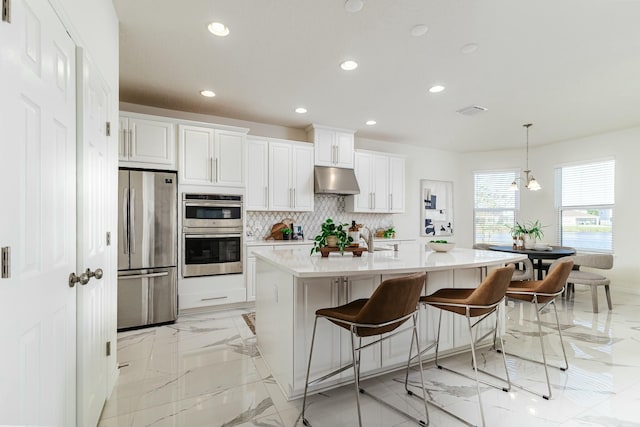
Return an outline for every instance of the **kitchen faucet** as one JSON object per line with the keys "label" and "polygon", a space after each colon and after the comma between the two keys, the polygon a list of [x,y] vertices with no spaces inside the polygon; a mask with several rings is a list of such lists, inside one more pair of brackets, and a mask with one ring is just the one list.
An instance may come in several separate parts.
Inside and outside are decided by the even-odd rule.
{"label": "kitchen faucet", "polygon": [[370,228],[366,227],[367,226],[362,226],[361,229],[363,229],[363,228],[367,230],[367,236],[366,236],[361,233],[360,234],[360,238],[361,236],[364,240],[367,246],[367,251],[373,253],[374,251],[374,246],[373,233]]}

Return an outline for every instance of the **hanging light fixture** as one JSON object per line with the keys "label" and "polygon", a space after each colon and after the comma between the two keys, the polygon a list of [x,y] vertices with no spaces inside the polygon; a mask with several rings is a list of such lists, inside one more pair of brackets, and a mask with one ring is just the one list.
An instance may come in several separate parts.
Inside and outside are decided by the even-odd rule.
{"label": "hanging light fixture", "polygon": [[[532,174],[528,164],[529,156],[529,128],[534,124],[529,123],[522,126],[526,128],[526,168],[523,172],[525,173],[526,184],[525,186],[528,190],[533,191],[537,191],[541,189],[540,185]],[[518,186],[515,180],[519,180],[521,178],[517,178],[510,184],[510,190],[518,191]]]}

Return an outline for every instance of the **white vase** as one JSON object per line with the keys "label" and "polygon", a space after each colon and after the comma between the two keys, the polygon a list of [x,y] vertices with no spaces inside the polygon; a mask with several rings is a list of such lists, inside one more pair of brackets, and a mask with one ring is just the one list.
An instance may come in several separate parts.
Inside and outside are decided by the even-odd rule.
{"label": "white vase", "polygon": [[524,236],[525,238],[524,243],[525,249],[534,249],[534,248],[536,245],[537,241],[535,237],[530,235],[526,235]]}

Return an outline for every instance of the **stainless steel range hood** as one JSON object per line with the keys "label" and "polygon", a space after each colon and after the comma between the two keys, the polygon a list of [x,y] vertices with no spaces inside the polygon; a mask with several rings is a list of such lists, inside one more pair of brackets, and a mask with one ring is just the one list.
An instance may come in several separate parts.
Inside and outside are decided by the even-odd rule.
{"label": "stainless steel range hood", "polygon": [[315,166],[314,190],[316,194],[328,194],[351,195],[359,194],[360,192],[359,186],[353,169],[338,168],[334,167]]}

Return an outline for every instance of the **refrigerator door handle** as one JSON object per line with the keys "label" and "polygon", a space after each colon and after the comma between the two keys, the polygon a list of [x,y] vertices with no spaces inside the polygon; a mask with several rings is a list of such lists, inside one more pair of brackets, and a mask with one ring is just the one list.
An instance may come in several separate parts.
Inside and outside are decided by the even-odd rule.
{"label": "refrigerator door handle", "polygon": [[122,219],[123,236],[126,236],[122,243],[123,245],[123,253],[127,256],[129,252],[128,249],[129,241],[129,237],[127,223],[127,214],[128,208],[127,204],[128,200],[128,188],[124,188],[123,191],[122,212],[122,216],[123,220]]}
{"label": "refrigerator door handle", "polygon": [[136,240],[135,223],[136,223],[135,216],[135,188],[131,188],[130,191],[131,196],[130,203],[130,234],[129,238],[131,249],[131,253],[134,254],[136,253],[136,243],[135,245]]}
{"label": "refrigerator door handle", "polygon": [[119,281],[120,280],[128,280],[132,279],[149,278],[168,276],[170,272],[164,271],[166,272],[152,273],[142,274],[130,275],[126,275],[118,276]]}

